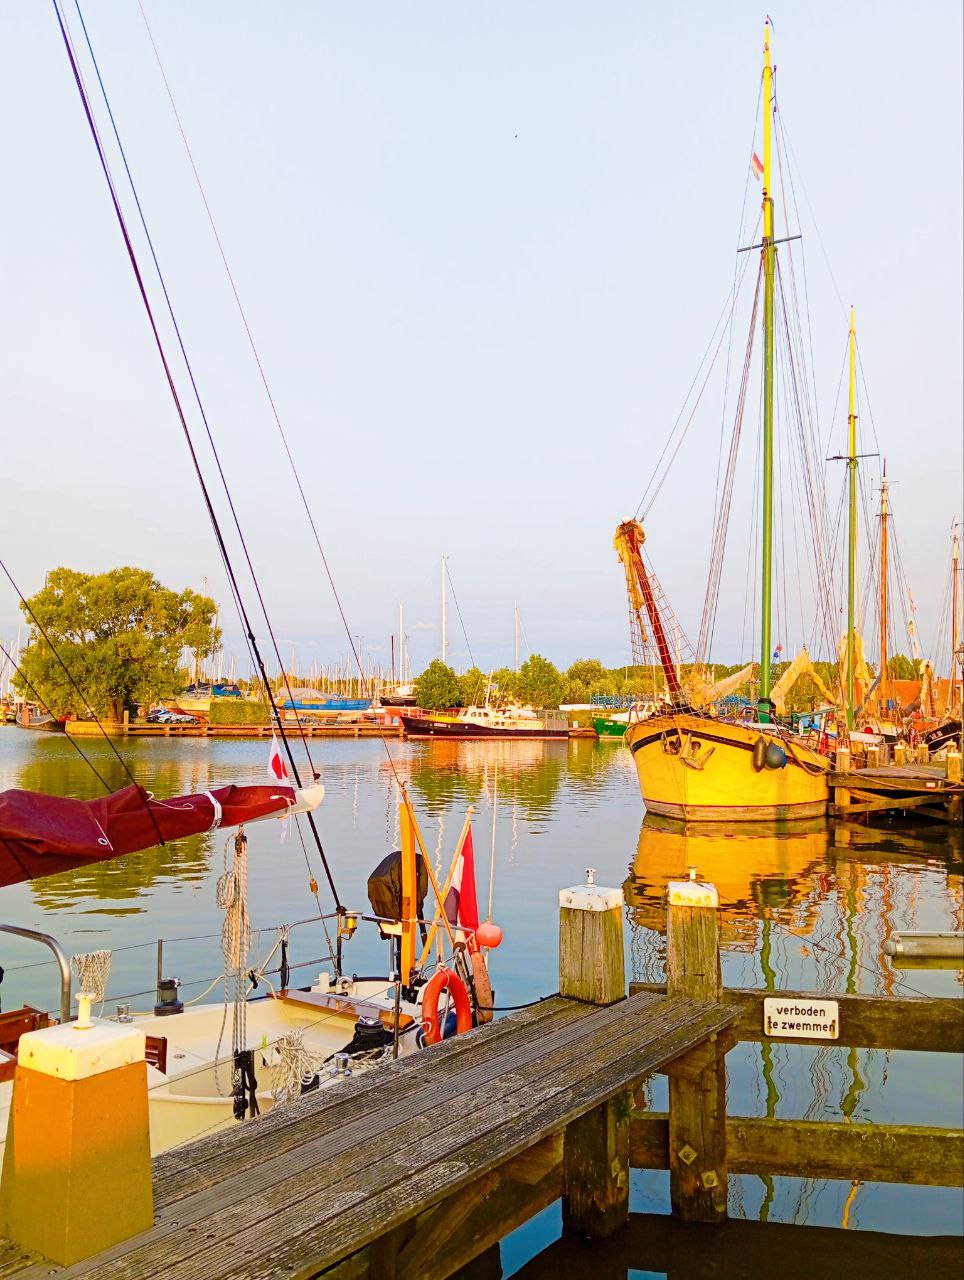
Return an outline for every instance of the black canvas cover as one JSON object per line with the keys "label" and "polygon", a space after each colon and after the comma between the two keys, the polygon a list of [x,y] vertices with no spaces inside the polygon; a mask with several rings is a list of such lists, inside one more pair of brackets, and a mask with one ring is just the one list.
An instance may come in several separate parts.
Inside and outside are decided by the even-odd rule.
{"label": "black canvas cover", "polygon": [[[377,866],[368,879],[368,895],[374,914],[385,919],[396,921],[401,920],[401,851],[394,851],[385,857]],[[421,853],[416,851],[417,888],[417,914],[420,920],[423,916],[423,906],[428,888],[428,875]]]}

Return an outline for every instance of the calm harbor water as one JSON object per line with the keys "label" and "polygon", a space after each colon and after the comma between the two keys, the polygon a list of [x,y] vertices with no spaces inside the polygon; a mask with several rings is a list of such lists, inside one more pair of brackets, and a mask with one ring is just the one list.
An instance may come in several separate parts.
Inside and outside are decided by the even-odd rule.
{"label": "calm harbor water", "polygon": [[[596,867],[598,883],[625,888],[627,972],[639,980],[660,981],[664,951],[662,895],[666,881],[694,866],[720,889],[725,981],[730,985],[960,995],[960,976],[950,971],[895,971],[881,953],[891,929],[960,929],[963,903],[961,835],[931,828],[868,830],[813,823],[787,834],[706,828],[685,835],[669,822],[645,820],[630,756],[621,745],[594,743],[395,743],[322,740],[309,744],[327,790],[318,822],[338,889],[346,905],[365,910],[367,875],[397,842],[397,779],[408,783],[430,855],[447,866],[469,804],[475,806],[474,836],[480,905],[487,906],[493,806],[497,795],[492,913],[506,937],[491,966],[498,1004],[517,1004],[557,989],[558,889],[584,881],[586,867]],[[69,953],[106,948],[113,950],[108,1002],[128,996],[134,1009],[152,1005],[157,938],[165,938],[165,970],[185,982],[185,999],[200,994],[221,971],[214,884],[223,867],[225,835],[217,833],[3,891],[2,921],[50,931]],[[731,1114],[941,1125],[963,1124],[960,1062],[943,1055],[743,1045],[727,1057]],[[744,1219],[923,1234],[961,1233],[963,1196],[954,1190],[744,1176],[731,1179],[731,1215]],[[291,824],[268,822],[250,827],[250,906],[258,957],[268,954],[277,927],[317,913],[308,879],[316,877],[324,910],[331,904],[319,863]],[[266,743],[160,739],[118,744],[134,777],[157,796],[266,777]],[[92,797],[101,784],[65,737],[0,727],[0,785]],[[26,1002],[56,1008],[56,974],[35,945],[0,936],[3,1008]],[[555,1206],[502,1243],[502,1267],[511,1275],[558,1238],[561,1217]],[[294,929],[289,956],[306,982],[328,950],[318,923]],[[349,945],[346,968],[359,973],[385,972],[388,953],[371,928],[362,927]],[[631,1207],[638,1213],[665,1213],[668,1203],[668,1174],[635,1173]],[[625,1245],[592,1247],[594,1277],[668,1274],[627,1265]],[[105,743],[84,740],[83,749],[112,787],[128,780]],[[664,1085],[658,1078],[649,1088],[652,1105],[665,1106]]]}

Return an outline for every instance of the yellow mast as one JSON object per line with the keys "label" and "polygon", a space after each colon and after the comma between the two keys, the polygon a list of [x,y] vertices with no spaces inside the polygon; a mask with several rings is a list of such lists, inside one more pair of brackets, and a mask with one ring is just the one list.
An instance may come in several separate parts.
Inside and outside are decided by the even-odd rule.
{"label": "yellow mast", "polygon": [[884,468],[881,484],[881,550],[880,573],[880,667],[878,691],[878,703],[882,715],[886,712],[887,702],[888,671],[887,618],[888,601],[887,597],[888,577],[888,485],[886,474],[886,462]]}

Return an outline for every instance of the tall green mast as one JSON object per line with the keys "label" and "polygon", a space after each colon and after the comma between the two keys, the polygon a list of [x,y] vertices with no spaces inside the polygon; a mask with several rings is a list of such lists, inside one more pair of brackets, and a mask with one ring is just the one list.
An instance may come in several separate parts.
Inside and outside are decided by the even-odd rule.
{"label": "tall green mast", "polygon": [[771,713],[771,609],[773,538],[773,395],[774,373],[774,290],[775,256],[771,186],[771,126],[773,93],[768,21],[765,30],[765,59],[763,77],[763,237],[762,250],[764,275],[763,464],[762,491],[762,550],[761,631],[759,713],[762,720],[769,721]]}

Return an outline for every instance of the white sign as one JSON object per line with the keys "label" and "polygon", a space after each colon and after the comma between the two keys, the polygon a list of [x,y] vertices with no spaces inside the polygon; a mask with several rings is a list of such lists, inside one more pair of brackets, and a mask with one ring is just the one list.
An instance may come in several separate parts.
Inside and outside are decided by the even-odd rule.
{"label": "white sign", "polygon": [[788,998],[775,997],[763,999],[763,1027],[765,1035],[780,1038],[791,1038],[835,1040],[839,1038],[839,1003],[835,1000]]}

